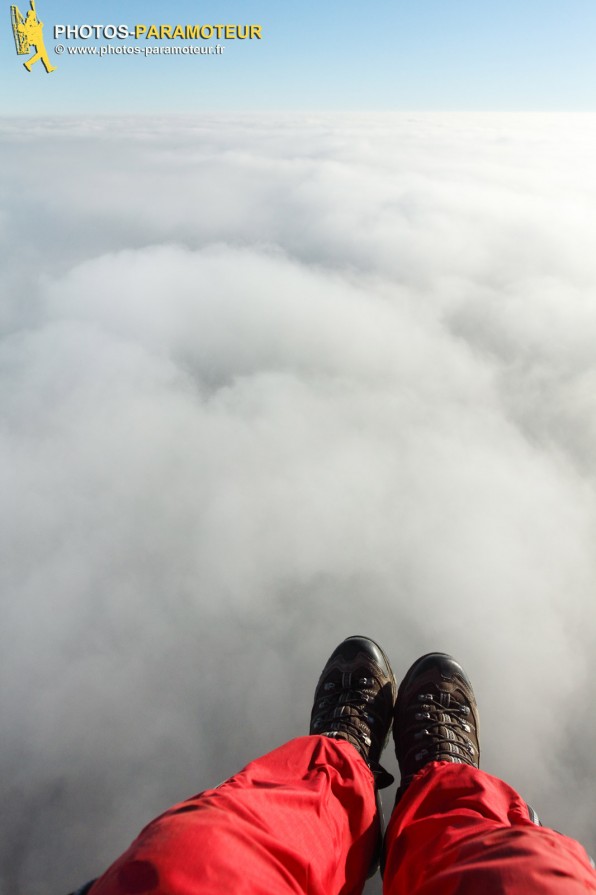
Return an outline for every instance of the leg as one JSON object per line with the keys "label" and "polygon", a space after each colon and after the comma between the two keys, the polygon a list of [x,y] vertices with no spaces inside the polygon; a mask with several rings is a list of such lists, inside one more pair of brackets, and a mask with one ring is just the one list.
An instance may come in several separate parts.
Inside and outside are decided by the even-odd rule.
{"label": "leg", "polygon": [[41,53],[37,52],[35,54],[23,63],[24,67],[30,72],[33,66],[37,61],[41,59]]}
{"label": "leg", "polygon": [[396,682],[381,648],[367,638],[350,637],[335,650],[324,669],[316,689],[309,736],[297,739],[253,762],[216,789],[206,791],[174,807],[148,825],[133,844],[91,888],[90,895],[218,895],[230,892],[236,895],[300,895],[360,895],[381,836],[375,789],[389,780],[378,762],[391,726]]}
{"label": "leg", "polygon": [[430,653],[413,664],[400,686],[395,709],[394,736],[402,778],[386,839],[384,886],[385,895],[548,895],[596,893],[596,873],[580,844],[536,824],[522,798],[506,783],[479,770],[478,712],[472,686],[461,666],[445,653]]}
{"label": "leg", "polygon": [[91,895],[126,895],[145,892],[163,895],[194,895],[198,893],[290,893],[307,892],[319,895],[358,893],[362,890],[377,835],[373,774],[355,748],[347,741],[315,736],[298,738],[255,761],[218,788],[204,792],[174,807],[146,827],[138,838],[94,886]]}
{"label": "leg", "polygon": [[50,73],[55,70],[56,67],[51,64],[49,57],[45,50],[41,56],[41,59],[47,73]]}
{"label": "leg", "polygon": [[414,777],[396,806],[387,830],[384,887],[386,895],[488,895],[577,895],[596,892],[596,875],[584,850],[578,843],[531,821],[528,808],[519,795],[504,782],[466,764],[434,762],[427,765]]}

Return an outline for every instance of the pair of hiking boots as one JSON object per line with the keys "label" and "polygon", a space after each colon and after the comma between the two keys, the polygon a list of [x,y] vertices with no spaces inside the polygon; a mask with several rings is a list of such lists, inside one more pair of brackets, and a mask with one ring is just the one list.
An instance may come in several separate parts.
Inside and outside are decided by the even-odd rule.
{"label": "pair of hiking boots", "polygon": [[396,797],[397,801],[416,773],[431,761],[447,761],[479,767],[478,712],[472,686],[462,667],[448,654],[437,652],[425,654],[412,665],[398,689],[388,658],[378,644],[366,637],[354,636],[346,639],[335,649],[324,668],[316,688],[309,733],[346,740],[353,744],[367,763],[374,775],[379,832],[368,875],[369,879],[383,863],[383,814],[378,790],[390,785],[394,779],[379,763],[392,727],[401,780]]}
{"label": "pair of hiking boots", "polygon": [[397,759],[401,774],[400,794],[419,770],[431,761],[450,761],[479,767],[478,714],[472,686],[462,667],[448,654],[437,652],[424,655],[411,666],[398,690],[388,658],[378,644],[366,637],[348,637],[335,649],[323,670],[316,689],[309,732],[349,741],[356,747],[375,775],[376,789],[390,785],[394,780],[379,764],[392,727]]}

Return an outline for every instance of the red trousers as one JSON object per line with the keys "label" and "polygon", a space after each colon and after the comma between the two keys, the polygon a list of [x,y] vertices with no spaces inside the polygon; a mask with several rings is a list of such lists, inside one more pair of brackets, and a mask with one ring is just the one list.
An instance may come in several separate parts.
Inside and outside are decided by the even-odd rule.
{"label": "red trousers", "polygon": [[[378,834],[372,773],[353,746],[344,741],[309,735],[292,741],[255,761],[217,788],[209,790],[173,807],[149,824],[130,847],[93,886],[90,895],[285,895],[352,895],[362,890]],[[524,802],[510,786],[483,772],[461,764],[435,763],[426,766],[414,779],[393,812],[386,834],[385,895],[551,895],[596,893],[596,874],[583,848],[576,842],[531,822]]]}

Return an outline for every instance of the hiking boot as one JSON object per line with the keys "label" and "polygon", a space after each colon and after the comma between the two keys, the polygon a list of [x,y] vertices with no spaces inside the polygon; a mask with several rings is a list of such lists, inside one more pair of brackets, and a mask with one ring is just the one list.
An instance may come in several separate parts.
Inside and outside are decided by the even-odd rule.
{"label": "hiking boot", "polygon": [[346,639],[333,652],[323,670],[316,688],[309,733],[346,740],[353,744],[365,760],[373,772],[377,789],[389,786],[393,781],[393,777],[380,767],[379,762],[382,751],[387,742],[392,723],[396,689],[396,682],[387,657],[379,646],[368,637],[354,636]]}
{"label": "hiking boot", "polygon": [[397,686],[387,656],[375,642],[364,636],[354,636],[346,639],[335,649],[324,668],[316,688],[310,723],[309,733],[344,740],[352,743],[367,763],[374,776],[378,834],[367,875],[370,879],[379,867],[384,833],[384,821],[379,789],[390,786],[394,779],[378,762],[388,739],[392,723]]}
{"label": "hiking boot", "polygon": [[393,733],[401,777],[400,794],[419,770],[431,761],[445,761],[479,767],[478,712],[472,686],[462,667],[448,654],[435,652],[424,655],[414,663],[407,673],[399,688],[395,709]]}

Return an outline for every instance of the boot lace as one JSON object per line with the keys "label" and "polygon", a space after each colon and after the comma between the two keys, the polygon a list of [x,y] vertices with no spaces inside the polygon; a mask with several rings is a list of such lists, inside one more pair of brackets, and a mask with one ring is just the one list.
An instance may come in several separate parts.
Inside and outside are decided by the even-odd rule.
{"label": "boot lace", "polygon": [[[412,734],[412,744],[407,752],[405,760],[425,764],[433,760],[448,760],[473,766],[477,766],[477,749],[469,735],[475,736],[470,716],[471,712],[469,706],[455,698],[453,694],[445,693],[436,694],[430,693],[422,693],[417,696],[418,704],[415,708],[413,720],[408,733]],[[426,721],[423,727],[419,726]]]}
{"label": "boot lace", "polygon": [[345,671],[337,681],[328,680],[322,686],[314,705],[311,726],[311,732],[333,738],[346,739],[354,745],[365,759],[374,776],[377,789],[385,788],[393,783],[394,779],[370,753],[381,752],[389,733],[387,721],[377,709],[379,705],[378,699],[381,688],[378,681],[373,677]]}
{"label": "boot lace", "polygon": [[373,688],[377,685],[375,679],[363,676],[353,679],[352,673],[343,673],[341,682],[326,681],[321,690],[326,694],[317,699],[312,724],[313,732],[335,735],[340,732],[353,737],[368,751],[373,741],[366,731],[377,721],[382,720],[372,710],[371,706],[367,712],[368,705],[376,698]]}

